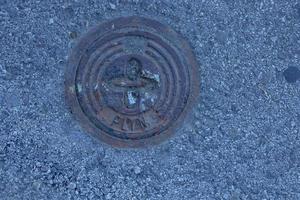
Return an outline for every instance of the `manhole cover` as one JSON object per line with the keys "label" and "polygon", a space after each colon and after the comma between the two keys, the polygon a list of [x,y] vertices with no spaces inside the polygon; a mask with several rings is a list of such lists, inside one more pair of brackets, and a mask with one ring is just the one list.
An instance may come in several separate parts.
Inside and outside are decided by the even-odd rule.
{"label": "manhole cover", "polygon": [[66,98],[72,112],[86,130],[101,140],[112,145],[120,147],[136,147],[159,143],[170,136],[174,131],[175,125],[182,121],[191,104],[199,93],[199,84],[196,60],[189,45],[183,38],[170,28],[156,21],[140,17],[122,17],[97,26],[82,37],[70,56],[65,78]]}

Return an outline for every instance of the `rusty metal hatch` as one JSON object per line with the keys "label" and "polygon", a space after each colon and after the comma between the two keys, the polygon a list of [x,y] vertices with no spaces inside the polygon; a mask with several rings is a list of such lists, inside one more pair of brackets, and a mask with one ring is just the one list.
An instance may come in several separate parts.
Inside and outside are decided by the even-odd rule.
{"label": "rusty metal hatch", "polygon": [[87,131],[102,141],[117,147],[139,147],[158,143],[164,140],[174,133],[174,127],[183,121],[185,115],[199,93],[198,68],[194,55],[189,45],[180,35],[170,28],[154,20],[141,17],[122,17],[97,26],[88,32],[79,40],[77,45],[71,53],[65,75],[65,91],[67,103],[75,117]]}

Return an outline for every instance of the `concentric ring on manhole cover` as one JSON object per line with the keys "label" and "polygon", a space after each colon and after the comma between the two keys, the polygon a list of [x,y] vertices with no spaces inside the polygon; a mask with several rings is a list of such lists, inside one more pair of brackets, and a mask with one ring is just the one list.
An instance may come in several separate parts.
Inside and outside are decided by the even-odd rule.
{"label": "concentric ring on manhole cover", "polygon": [[97,26],[82,37],[70,55],[65,77],[65,87],[66,99],[72,112],[86,130],[101,140],[114,146],[123,147],[136,147],[159,143],[173,134],[175,125],[182,121],[189,108],[199,93],[198,68],[192,51],[189,45],[178,33],[166,26],[154,20],[141,17],[122,17]]}

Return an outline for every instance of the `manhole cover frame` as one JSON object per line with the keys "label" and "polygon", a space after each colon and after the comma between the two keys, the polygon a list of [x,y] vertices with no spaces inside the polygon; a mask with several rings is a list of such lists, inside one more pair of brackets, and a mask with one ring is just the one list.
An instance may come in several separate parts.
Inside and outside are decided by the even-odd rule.
{"label": "manhole cover frame", "polygon": [[[115,147],[128,147],[132,148],[149,146],[158,144],[168,139],[175,133],[178,126],[182,124],[186,118],[188,113],[196,103],[200,93],[199,66],[195,56],[188,41],[185,39],[178,33],[171,28],[155,20],[138,16],[131,16],[129,17],[121,17],[113,19],[95,26],[78,39],[77,45],[72,49],[65,72],[65,95],[66,103],[74,117],[87,132],[101,141],[102,141]],[[149,138],[144,139],[132,140],[122,139],[114,137],[97,127],[90,121],[82,110],[77,98],[75,77],[76,77],[77,68],[79,65],[80,59],[79,59],[86,49],[99,35],[103,35],[108,31],[114,31],[125,24],[128,26],[136,27],[143,26],[141,27],[149,26],[159,32],[162,37],[170,39],[172,38],[176,41],[177,47],[180,46],[181,54],[189,64],[190,81],[190,91],[188,99],[183,110],[179,115],[176,121],[173,121],[171,126],[166,130]]]}

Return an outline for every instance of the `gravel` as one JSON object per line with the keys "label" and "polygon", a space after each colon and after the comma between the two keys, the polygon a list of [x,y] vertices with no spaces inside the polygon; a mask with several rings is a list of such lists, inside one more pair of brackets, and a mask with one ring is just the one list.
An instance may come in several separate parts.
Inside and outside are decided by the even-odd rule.
{"label": "gravel", "polygon": [[[53,0],[49,1],[33,0],[0,0],[0,175],[0,199],[69,199],[176,200],[205,200],[209,199],[224,200],[264,200],[300,200],[300,82],[299,78],[300,62],[300,0],[279,1],[273,0],[248,1],[240,0],[118,0],[105,1],[89,0]],[[129,15],[140,15],[158,20],[174,28],[190,41],[198,60],[201,72],[201,99],[190,114],[190,118],[177,132],[176,136],[161,145],[142,149],[116,149],[102,143],[84,133],[68,111],[64,101],[64,70],[69,53],[79,37],[95,25],[111,18]]]}

